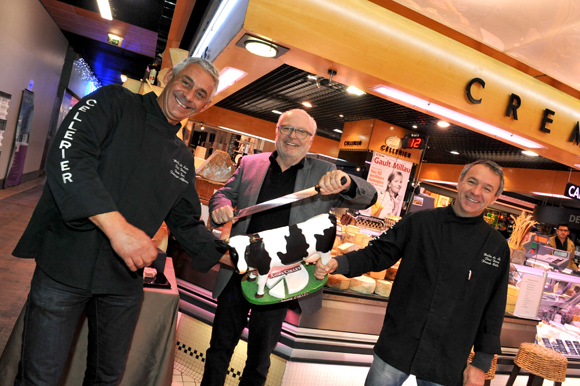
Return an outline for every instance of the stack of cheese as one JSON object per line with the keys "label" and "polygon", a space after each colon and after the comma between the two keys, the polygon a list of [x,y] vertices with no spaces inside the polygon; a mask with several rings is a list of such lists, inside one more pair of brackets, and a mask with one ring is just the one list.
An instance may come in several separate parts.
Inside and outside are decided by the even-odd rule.
{"label": "stack of cheese", "polygon": [[326,287],[344,290],[351,290],[363,294],[370,294],[374,293],[378,295],[386,297],[390,296],[392,285],[392,281],[379,279],[378,280],[366,275],[350,278],[348,278],[340,274],[336,274],[332,275],[329,275],[326,285]]}
{"label": "stack of cheese", "polygon": [[508,291],[506,305],[506,312],[509,313],[513,314],[514,312],[517,299],[519,293],[519,289],[516,285],[509,284],[508,287]]}
{"label": "stack of cheese", "polygon": [[336,256],[344,254],[348,252],[360,249],[366,247],[373,236],[366,234],[361,232],[359,227],[352,225],[342,225],[342,238],[337,238],[333,247],[331,254],[332,256]]}

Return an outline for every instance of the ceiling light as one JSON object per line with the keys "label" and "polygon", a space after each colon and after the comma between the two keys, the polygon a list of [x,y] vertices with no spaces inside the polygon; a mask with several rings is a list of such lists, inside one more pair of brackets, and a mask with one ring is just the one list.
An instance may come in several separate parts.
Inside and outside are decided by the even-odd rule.
{"label": "ceiling light", "polygon": [[240,79],[244,77],[247,73],[241,70],[231,67],[225,67],[220,71],[219,76],[219,85],[216,94],[231,86]]}
{"label": "ceiling light", "polygon": [[440,121],[437,122],[437,126],[442,128],[446,128],[450,126],[450,123],[445,121],[440,120]]}
{"label": "ceiling light", "polygon": [[427,182],[439,184],[455,185],[459,184],[456,182],[452,182],[439,180],[425,179],[422,181]]}
{"label": "ceiling light", "polygon": [[342,133],[343,131],[339,129],[334,129],[333,131],[338,133]]}
{"label": "ceiling light", "polygon": [[461,154],[459,152],[454,150],[455,151],[450,151],[451,154],[457,155]]}
{"label": "ceiling light", "polygon": [[523,154],[527,156],[533,157],[537,157],[539,155],[536,153],[531,151],[523,150],[522,153]]}
{"label": "ceiling light", "polygon": [[120,77],[123,83],[126,82],[128,77],[125,75],[123,74],[122,73]]}
{"label": "ceiling light", "polygon": [[413,129],[417,129],[419,127],[417,125],[413,125],[412,127]]}
{"label": "ceiling light", "polygon": [[208,47],[210,43],[218,32],[222,32],[221,29],[222,26],[225,22],[233,8],[237,4],[237,0],[227,0],[221,2],[217,10],[214,15],[200,40],[191,56],[196,57],[203,57],[205,51]]}
{"label": "ceiling light", "polygon": [[280,115],[283,113],[277,110],[272,110],[272,113]]}
{"label": "ceiling light", "polygon": [[339,117],[342,118],[345,116],[343,114],[339,114]]}
{"label": "ceiling light", "polygon": [[532,194],[542,196],[550,197],[555,198],[566,199],[570,199],[572,198],[562,195],[549,193],[539,192],[531,192]]}
{"label": "ceiling light", "polygon": [[306,107],[311,108],[312,106],[312,104],[308,102],[304,101],[306,102],[302,102],[302,105]]}
{"label": "ceiling light", "polygon": [[278,54],[278,50],[276,45],[272,43],[255,38],[251,38],[246,40],[244,44],[246,49],[250,52],[256,55],[270,58],[274,57]]}
{"label": "ceiling light", "polygon": [[491,136],[517,145],[522,147],[531,148],[546,148],[537,143],[476,119],[430,102],[425,100],[383,85],[378,85],[371,89],[376,92],[414,107],[427,111],[436,115],[448,118],[453,121],[473,129],[487,134]]}
{"label": "ceiling light", "polygon": [[360,96],[365,94],[365,92],[353,86],[349,86],[346,91],[349,93],[353,94],[357,96]]}
{"label": "ceiling light", "polygon": [[109,2],[108,0],[97,0],[99,10],[102,18],[109,20],[112,20],[112,15],[110,7]]}

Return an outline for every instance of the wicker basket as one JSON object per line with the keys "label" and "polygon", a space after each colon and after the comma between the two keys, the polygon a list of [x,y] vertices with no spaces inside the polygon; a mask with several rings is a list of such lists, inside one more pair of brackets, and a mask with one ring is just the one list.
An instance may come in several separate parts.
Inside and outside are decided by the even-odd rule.
{"label": "wicker basket", "polygon": [[[497,363],[498,355],[494,355],[494,357],[492,361],[491,366],[489,370],[485,375],[485,380],[490,380],[494,379],[495,376]],[[472,361],[474,357],[474,352],[472,351],[469,356],[467,362],[469,365]]]}
{"label": "wicker basket", "polygon": [[515,358],[514,363],[521,368],[542,378],[556,382],[564,382],[566,378],[567,364],[567,360],[565,356],[545,347],[531,343],[522,343]]}

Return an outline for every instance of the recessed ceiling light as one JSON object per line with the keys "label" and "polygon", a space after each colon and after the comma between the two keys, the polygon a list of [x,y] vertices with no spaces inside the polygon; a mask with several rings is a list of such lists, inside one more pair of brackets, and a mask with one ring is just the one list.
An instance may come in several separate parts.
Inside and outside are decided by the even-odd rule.
{"label": "recessed ceiling light", "polygon": [[108,0],[97,0],[99,10],[102,18],[109,20],[112,20],[112,15],[110,7],[109,2]]}
{"label": "recessed ceiling light", "polygon": [[457,151],[450,151],[451,154],[457,155],[461,154]]}
{"label": "recessed ceiling light", "polygon": [[525,150],[521,152],[523,153],[521,154],[527,155],[525,156],[536,157],[539,155],[536,153],[531,151]]}
{"label": "recessed ceiling light", "polygon": [[280,115],[283,113],[277,110],[272,110],[272,113]]}
{"label": "recessed ceiling light", "polygon": [[302,102],[302,105],[306,107],[311,108],[312,106],[312,104],[308,102],[304,101],[306,102]]}
{"label": "recessed ceiling light", "polygon": [[417,125],[413,125],[412,128],[416,129],[419,127]]}
{"label": "recessed ceiling light", "polygon": [[225,67],[220,71],[219,76],[219,84],[216,93],[217,94],[226,89],[245,76],[247,73],[241,70],[231,67]]}
{"label": "recessed ceiling light", "polygon": [[437,124],[437,126],[442,128],[446,128],[450,126],[450,123],[449,123],[445,121],[438,121]]}
{"label": "recessed ceiling light", "polygon": [[346,91],[349,93],[359,96],[364,95],[365,93],[365,92],[353,86],[349,86]]}
{"label": "recessed ceiling light", "polygon": [[343,131],[339,129],[334,129],[333,131],[338,133],[342,133]]}
{"label": "recessed ceiling light", "polygon": [[245,48],[250,52],[256,55],[270,58],[274,57],[278,54],[278,50],[276,45],[272,43],[265,41],[253,38],[244,41]]}

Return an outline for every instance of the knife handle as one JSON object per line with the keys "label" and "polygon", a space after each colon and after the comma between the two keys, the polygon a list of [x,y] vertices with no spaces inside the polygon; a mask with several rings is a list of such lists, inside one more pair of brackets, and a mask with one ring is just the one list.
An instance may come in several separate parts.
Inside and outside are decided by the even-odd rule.
{"label": "knife handle", "polygon": [[[346,184],[347,180],[347,178],[343,176],[340,181],[341,185],[342,185]],[[315,190],[319,193],[320,193],[320,186],[318,184],[315,186]]]}

